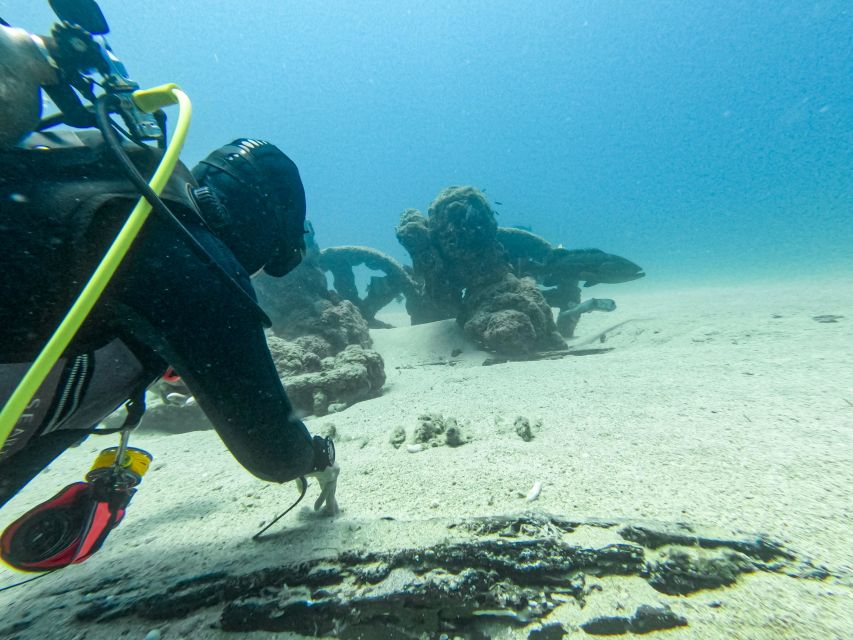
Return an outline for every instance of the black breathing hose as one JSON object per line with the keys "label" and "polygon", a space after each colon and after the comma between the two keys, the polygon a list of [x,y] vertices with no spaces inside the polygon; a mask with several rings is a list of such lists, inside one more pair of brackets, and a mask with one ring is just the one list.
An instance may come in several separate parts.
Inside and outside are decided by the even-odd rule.
{"label": "black breathing hose", "polygon": [[228,285],[238,292],[238,296],[258,317],[264,327],[269,328],[272,324],[269,318],[261,308],[230,274],[218,263],[212,257],[149,185],[127,154],[114,130],[110,115],[112,96],[106,95],[97,99],[95,113],[96,121],[108,148],[120,164],[127,177],[138,191],[151,205],[153,211],[179,232],[196,255],[208,266],[218,272]]}

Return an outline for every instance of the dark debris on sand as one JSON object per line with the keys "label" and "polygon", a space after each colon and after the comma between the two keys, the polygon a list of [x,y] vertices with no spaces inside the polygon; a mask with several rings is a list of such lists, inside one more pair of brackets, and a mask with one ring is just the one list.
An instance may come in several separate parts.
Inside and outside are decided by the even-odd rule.
{"label": "dark debris on sand", "polygon": [[[732,539],[698,534],[686,527],[623,525],[613,522],[573,520],[539,514],[448,521],[446,541],[424,547],[374,551],[347,551],[331,557],[270,567],[239,574],[226,570],[186,577],[166,587],[105,576],[98,588],[90,587],[73,608],[76,621],[90,623],[133,617],[157,621],[174,620],[207,611],[220,629],[236,632],[288,631],[310,636],[332,635],[344,638],[393,638],[448,637],[487,638],[500,628],[526,629],[530,639],[563,638],[566,628],[546,618],[566,602],[583,603],[602,589],[597,577],[640,576],[661,593],[686,595],[735,583],[742,573],[764,571],[804,578],[818,578],[821,574],[778,544],[765,538]],[[686,625],[688,620],[668,609],[642,606],[630,617],[598,617],[580,625],[589,634],[638,633]],[[612,542],[591,547],[578,544],[574,538],[580,529],[598,528]],[[74,602],[73,594],[65,594],[65,602]],[[376,526],[403,526],[390,521]]]}
{"label": "dark debris on sand", "polygon": [[619,635],[627,633],[643,634],[687,625],[688,623],[685,617],[673,613],[669,607],[653,607],[649,605],[641,605],[630,618],[618,616],[606,616],[598,617],[580,625],[585,632],[591,635]]}

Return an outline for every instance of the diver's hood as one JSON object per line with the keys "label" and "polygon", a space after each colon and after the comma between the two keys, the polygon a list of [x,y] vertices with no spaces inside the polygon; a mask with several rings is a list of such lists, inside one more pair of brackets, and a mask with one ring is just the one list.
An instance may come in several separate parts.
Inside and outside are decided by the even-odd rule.
{"label": "diver's hood", "polygon": [[240,138],[212,152],[193,169],[193,174],[200,184],[211,190],[226,211],[228,223],[217,228],[217,234],[229,248],[247,272],[254,273],[261,269],[273,277],[283,277],[300,263],[305,251],[305,222],[306,208],[304,188],[296,164],[276,146],[266,141]]}

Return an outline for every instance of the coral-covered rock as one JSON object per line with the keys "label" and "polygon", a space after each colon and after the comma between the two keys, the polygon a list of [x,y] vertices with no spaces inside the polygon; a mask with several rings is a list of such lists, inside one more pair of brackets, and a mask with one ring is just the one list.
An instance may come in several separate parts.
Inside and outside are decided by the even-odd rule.
{"label": "coral-covered rock", "polygon": [[328,412],[330,406],[347,406],[357,401],[378,395],[385,380],[384,364],[380,355],[368,349],[372,344],[367,323],[355,305],[350,300],[342,300],[334,291],[329,291],[325,274],[319,263],[320,251],[311,235],[307,240],[308,250],[302,264],[284,278],[275,279],[264,276],[257,277],[254,282],[260,302],[272,319],[274,336],[268,336],[268,343],[276,366],[294,406],[303,413],[321,415]]}
{"label": "coral-covered rock", "polygon": [[418,282],[423,296],[407,298],[405,306],[413,324],[421,324],[456,317],[462,298],[462,287],[448,278],[444,260],[431,240],[429,220],[419,210],[407,209],[402,215],[396,233],[398,240],[409,253],[412,260],[411,272],[414,280]]}
{"label": "coral-covered rock", "polygon": [[429,223],[430,239],[444,263],[444,276],[450,282],[465,289],[485,285],[508,271],[503,249],[497,239],[497,224],[493,210],[481,192],[472,186],[448,187],[440,193],[429,207]]}
{"label": "coral-covered rock", "polygon": [[325,357],[294,342],[271,336],[267,340],[276,368],[282,378],[320,370],[322,366],[322,358]]}
{"label": "coral-covered rock", "polygon": [[428,217],[413,209],[404,212],[396,236],[412,256],[414,277],[423,285],[423,299],[419,308],[406,305],[414,324],[453,317],[463,326],[469,337],[486,350],[515,355],[529,354],[538,350],[561,348],[565,345],[557,333],[550,307],[532,280],[521,280],[512,274],[505,249],[498,239],[498,228],[494,213],[484,195],[471,186],[445,188],[431,204]]}
{"label": "coral-covered rock", "polygon": [[358,401],[378,396],[385,381],[384,362],[377,352],[355,345],[351,345],[335,356],[323,358],[320,371],[285,377],[283,381],[294,407],[302,412],[323,415],[328,413],[330,404],[349,405]]}
{"label": "coral-covered rock", "polygon": [[[326,341],[335,353],[353,343],[367,348],[371,346],[368,325],[355,306],[348,300],[334,301],[326,287],[326,277],[315,268],[299,266],[293,273],[297,276],[288,281],[291,274],[279,282],[264,278],[259,289],[259,298],[273,322],[273,331],[277,337],[293,340],[309,335],[318,336]],[[322,277],[322,290],[316,288],[316,274]]]}
{"label": "coral-covered rock", "polygon": [[355,306],[349,300],[342,300],[333,292],[329,291],[325,273],[320,264],[321,252],[311,233],[306,238],[306,255],[298,267],[282,278],[272,278],[262,274],[253,278],[253,285],[257,293],[259,302],[271,318],[274,335],[291,341],[304,336],[319,336],[331,345],[332,353],[337,353],[352,343],[366,348],[371,346],[368,325]]}
{"label": "coral-covered rock", "polygon": [[368,349],[372,344],[367,323],[354,304],[347,300],[341,301],[324,307],[320,313],[311,333],[326,339],[331,345],[335,352],[339,351],[350,345],[357,345]]}
{"label": "coral-covered rock", "polygon": [[519,279],[507,272],[500,279],[480,289],[467,291],[458,320],[465,330],[466,335],[485,350],[514,355],[521,355],[538,351],[564,348],[565,344],[559,335],[549,306],[531,279]]}
{"label": "coral-covered rock", "polygon": [[511,310],[499,310],[494,312],[486,311],[479,311],[468,321],[463,325],[466,335],[470,338],[483,350],[516,355],[528,353],[536,340],[535,332],[529,318],[519,311]]}

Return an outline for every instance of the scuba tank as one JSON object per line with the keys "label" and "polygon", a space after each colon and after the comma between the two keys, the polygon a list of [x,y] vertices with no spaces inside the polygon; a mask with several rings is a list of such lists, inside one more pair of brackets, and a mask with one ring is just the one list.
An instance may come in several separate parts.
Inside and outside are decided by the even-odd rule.
{"label": "scuba tank", "polygon": [[42,107],[41,86],[57,81],[55,71],[39,50],[36,43],[26,31],[12,28],[0,20],[0,115],[0,148],[14,144],[37,127],[40,118]]}
{"label": "scuba tank", "polygon": [[[0,293],[4,302],[0,316],[0,362],[32,362],[44,341],[49,337],[115,237],[118,227],[139,197],[139,193],[118,165],[99,131],[64,130],[33,133],[16,147],[0,150],[0,251],[4,264]],[[185,222],[198,219],[191,191],[197,184],[185,165],[177,163],[160,197],[177,217]],[[163,152],[159,147],[124,144],[122,148],[142,175],[150,176],[162,160]]]}
{"label": "scuba tank", "polygon": [[[75,214],[88,220],[95,211],[106,202],[115,198],[136,202],[140,194],[115,160],[99,131],[66,131],[33,133],[17,146],[0,151],[0,193],[29,210],[48,208],[56,212],[61,219]],[[168,203],[193,211],[196,207],[187,189],[196,185],[190,170],[182,163],[177,163],[160,197]],[[156,147],[125,144],[123,150],[142,174],[151,175],[162,160],[163,150]],[[22,214],[26,214],[25,209],[18,209]]]}

